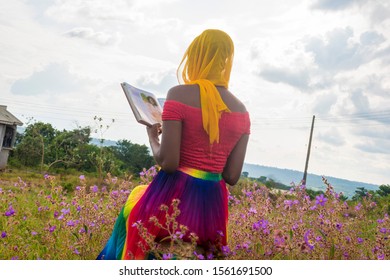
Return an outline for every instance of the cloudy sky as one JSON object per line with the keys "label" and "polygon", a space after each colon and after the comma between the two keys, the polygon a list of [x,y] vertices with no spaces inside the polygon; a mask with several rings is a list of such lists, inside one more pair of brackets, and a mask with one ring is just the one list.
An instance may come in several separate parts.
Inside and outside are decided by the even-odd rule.
{"label": "cloudy sky", "polygon": [[252,132],[245,162],[303,171],[313,115],[315,122],[309,169],[310,173],[378,184],[390,184],[390,2],[386,0],[308,0],[304,1],[226,0],[215,1],[205,0],[190,1],[168,0],[15,0],[0,2],[0,104],[7,105],[10,112],[27,124],[30,120],[49,122],[58,129],[73,129],[79,126],[95,126],[94,116],[103,117],[103,123],[111,126],[103,134],[106,139],[128,139],[135,143],[148,144],[144,127],[136,123],[119,83],[124,81],[164,97],[168,89],[177,84],[176,69],[188,44],[206,28],[219,28],[230,34],[235,44],[235,58],[231,78],[230,88],[246,105],[252,119]]}

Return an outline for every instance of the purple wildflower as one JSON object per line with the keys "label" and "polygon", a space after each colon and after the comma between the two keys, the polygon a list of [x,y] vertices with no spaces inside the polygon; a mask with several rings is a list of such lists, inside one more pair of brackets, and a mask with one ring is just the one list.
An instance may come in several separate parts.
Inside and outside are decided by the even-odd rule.
{"label": "purple wildflower", "polygon": [[305,243],[309,246],[310,250],[313,250],[314,248],[314,243],[310,238],[311,231],[310,229],[306,231],[304,235],[304,239]]}
{"label": "purple wildflower", "polygon": [[315,205],[309,208],[309,209],[313,211],[313,210],[317,209],[317,206]]}
{"label": "purple wildflower", "polygon": [[68,224],[66,225],[71,227],[75,226],[75,222],[73,220],[69,220],[67,223]]}
{"label": "purple wildflower", "polygon": [[244,194],[248,197],[252,197],[252,192],[248,191],[249,192],[244,191]]}
{"label": "purple wildflower", "polygon": [[171,253],[166,253],[168,254],[163,254],[162,258],[163,256],[163,260],[171,260],[173,258],[173,254]]}
{"label": "purple wildflower", "polygon": [[61,210],[61,214],[62,213],[65,215],[70,213],[70,208],[65,209],[67,208],[65,208]]}
{"label": "purple wildflower", "polygon": [[317,196],[316,197],[316,205],[319,205],[324,206],[327,200],[327,198],[322,194]]}
{"label": "purple wildflower", "polygon": [[359,237],[358,236],[357,241],[359,244],[363,243],[364,240],[362,238]]}
{"label": "purple wildflower", "polygon": [[342,224],[340,223],[336,223],[336,228],[339,230],[341,230],[342,226]]}
{"label": "purple wildflower", "polygon": [[383,223],[384,221],[384,219],[378,219],[377,222],[379,223]]}
{"label": "purple wildflower", "polygon": [[113,190],[115,191],[112,191],[110,195],[111,195],[112,198],[117,198],[119,196],[119,192],[117,190]]}
{"label": "purple wildflower", "polygon": [[133,226],[131,227],[136,227],[141,224],[141,220],[139,220],[131,225]]}
{"label": "purple wildflower", "polygon": [[250,213],[256,214],[257,212],[258,211],[254,208],[252,206],[249,210],[249,214]]}
{"label": "purple wildflower", "polygon": [[387,231],[387,229],[386,228],[382,228],[381,227],[380,232],[385,234]]}
{"label": "purple wildflower", "polygon": [[178,239],[182,239],[184,236],[184,234],[179,231],[178,231],[172,235],[172,237],[174,240]]}
{"label": "purple wildflower", "polygon": [[214,259],[214,255],[211,253],[210,252],[207,256],[207,260],[213,260]]}
{"label": "purple wildflower", "polygon": [[99,190],[97,185],[95,185],[91,187],[91,191],[94,193],[97,193]]}
{"label": "purple wildflower", "polygon": [[258,221],[253,224],[252,227],[254,230],[265,229],[267,229],[268,223],[268,221],[263,219],[262,219]]}
{"label": "purple wildflower", "polygon": [[287,209],[290,209],[293,205],[293,201],[291,200],[284,200],[284,203],[285,207],[283,208]]}
{"label": "purple wildflower", "polygon": [[285,241],[285,239],[283,237],[279,236],[275,236],[274,239],[274,245],[279,246],[283,245]]}
{"label": "purple wildflower", "polygon": [[44,173],[44,179],[48,179],[49,177],[50,176],[46,173],[45,175]]}
{"label": "purple wildflower", "polygon": [[6,212],[5,211],[5,216],[10,217],[8,216],[13,216],[15,214],[15,210],[13,208],[11,204]]}
{"label": "purple wildflower", "polygon": [[3,238],[7,237],[7,234],[4,230],[1,234],[1,238]]}
{"label": "purple wildflower", "polygon": [[194,251],[194,255],[198,258],[196,259],[203,260],[204,260],[204,256],[202,254],[198,254],[198,253]]}
{"label": "purple wildflower", "polygon": [[359,204],[355,206],[355,210],[358,211],[361,209],[362,205],[360,202]]}
{"label": "purple wildflower", "polygon": [[55,231],[56,227],[57,226],[52,226],[50,227],[49,228],[49,232],[51,233]]}
{"label": "purple wildflower", "polygon": [[85,181],[85,176],[84,175],[80,175],[79,178],[79,179],[83,181],[84,179]]}
{"label": "purple wildflower", "polygon": [[385,255],[383,254],[381,254],[377,256],[378,260],[384,260],[385,259]]}
{"label": "purple wildflower", "polygon": [[54,218],[57,218],[59,216],[59,212],[57,211],[55,211],[54,214]]}
{"label": "purple wildflower", "polygon": [[224,246],[222,246],[222,253],[226,256],[230,254],[231,252],[231,251],[228,245]]}
{"label": "purple wildflower", "polygon": [[31,234],[32,235],[34,236],[38,234],[36,231],[32,231]]}
{"label": "purple wildflower", "polygon": [[75,189],[76,191],[80,191],[81,189],[81,187],[80,186],[76,186]]}
{"label": "purple wildflower", "polygon": [[73,252],[74,254],[79,255],[80,253],[77,249],[76,247]]}

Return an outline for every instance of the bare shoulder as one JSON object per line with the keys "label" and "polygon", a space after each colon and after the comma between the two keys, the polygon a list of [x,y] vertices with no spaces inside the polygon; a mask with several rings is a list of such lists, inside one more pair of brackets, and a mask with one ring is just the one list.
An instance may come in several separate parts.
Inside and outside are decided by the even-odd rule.
{"label": "bare shoulder", "polygon": [[198,107],[200,106],[199,95],[199,89],[198,85],[177,85],[179,86],[172,87],[168,92],[167,96],[167,100],[172,100],[180,102],[191,106]]}
{"label": "bare shoulder", "polygon": [[247,112],[247,110],[245,106],[242,102],[242,101],[238,99],[235,95],[230,92],[231,91],[226,90],[226,93],[225,93],[221,95],[224,100],[224,101],[226,104],[230,109],[231,110],[235,112]]}
{"label": "bare shoulder", "polygon": [[179,100],[183,99],[183,93],[186,93],[193,92],[198,89],[196,85],[178,85],[173,87],[168,91],[167,98],[169,100],[176,100],[181,101]]}

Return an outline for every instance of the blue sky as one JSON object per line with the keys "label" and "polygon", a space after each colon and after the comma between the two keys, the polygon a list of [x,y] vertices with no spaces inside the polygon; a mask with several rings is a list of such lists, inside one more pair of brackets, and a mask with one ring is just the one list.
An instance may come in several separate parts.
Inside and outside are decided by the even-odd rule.
{"label": "blue sky", "polygon": [[309,170],[313,173],[378,184],[390,184],[390,41],[390,3],[385,0],[369,1],[365,0],[259,1],[253,0],[231,1],[194,1],[160,0],[143,1],[139,0],[87,1],[16,0],[0,2],[0,104],[7,105],[9,110],[26,123],[29,118],[52,123],[57,129],[72,129],[78,126],[95,125],[94,116],[99,116],[108,124],[115,118],[115,122],[104,134],[105,139],[129,139],[136,143],[148,144],[144,127],[136,123],[119,84],[125,81],[163,97],[169,88],[177,84],[175,72],[185,50],[193,38],[206,28],[219,28],[230,34],[235,44],[235,58],[231,78],[230,88],[245,104],[251,115],[253,129],[245,162],[298,170],[304,169],[312,115],[316,116]]}

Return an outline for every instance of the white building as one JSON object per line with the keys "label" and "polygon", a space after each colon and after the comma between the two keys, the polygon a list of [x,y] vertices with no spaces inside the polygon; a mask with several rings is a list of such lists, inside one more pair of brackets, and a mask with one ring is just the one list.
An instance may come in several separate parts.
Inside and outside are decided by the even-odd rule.
{"label": "white building", "polygon": [[7,106],[3,105],[0,105],[0,171],[6,168],[7,163],[10,150],[12,150],[14,146],[16,134],[16,129],[18,125],[20,126],[24,124],[19,120],[7,110]]}

